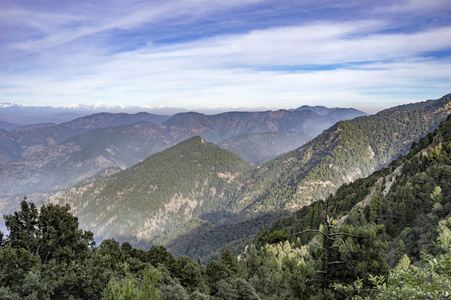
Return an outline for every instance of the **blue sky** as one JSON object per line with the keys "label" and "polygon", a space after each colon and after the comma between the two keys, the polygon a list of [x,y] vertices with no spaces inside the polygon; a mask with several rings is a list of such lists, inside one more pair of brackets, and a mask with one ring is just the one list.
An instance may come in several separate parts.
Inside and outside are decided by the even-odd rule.
{"label": "blue sky", "polygon": [[400,104],[438,98],[451,92],[451,0],[362,1],[348,0],[344,1],[232,0],[153,1],[133,0],[0,0],[0,102],[12,102],[28,105],[114,104],[195,109],[260,109],[293,108],[306,104],[357,108],[370,112]]}

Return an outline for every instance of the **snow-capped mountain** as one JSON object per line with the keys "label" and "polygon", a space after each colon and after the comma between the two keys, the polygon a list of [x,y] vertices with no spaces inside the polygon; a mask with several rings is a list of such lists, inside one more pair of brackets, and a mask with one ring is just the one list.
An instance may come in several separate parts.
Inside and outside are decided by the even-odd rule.
{"label": "snow-capped mountain", "polygon": [[0,103],[0,121],[22,125],[25,125],[39,123],[58,123],[67,122],[79,117],[101,112],[118,113],[128,113],[147,112],[162,115],[171,115],[183,111],[182,109],[158,108],[154,108],[128,105],[118,105],[102,104],[88,105],[82,104],[58,106],[57,107],[49,106],[35,106],[19,104],[10,102],[8,103]]}

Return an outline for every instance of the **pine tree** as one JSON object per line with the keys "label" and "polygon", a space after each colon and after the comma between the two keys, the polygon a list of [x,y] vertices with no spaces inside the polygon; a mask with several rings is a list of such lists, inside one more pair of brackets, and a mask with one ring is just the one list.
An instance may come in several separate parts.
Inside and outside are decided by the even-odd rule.
{"label": "pine tree", "polygon": [[370,210],[369,221],[374,224],[375,224],[381,213],[382,209],[382,198],[378,195],[377,194],[373,196],[370,203]]}

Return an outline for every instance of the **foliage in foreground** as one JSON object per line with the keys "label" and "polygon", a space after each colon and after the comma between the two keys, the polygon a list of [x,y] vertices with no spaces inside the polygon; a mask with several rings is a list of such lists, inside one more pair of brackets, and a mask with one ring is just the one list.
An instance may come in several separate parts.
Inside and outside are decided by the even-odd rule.
{"label": "foliage in foreground", "polygon": [[440,233],[436,247],[443,252],[435,256],[429,254],[423,253],[422,258],[424,262],[425,266],[421,268],[411,265],[408,257],[405,254],[396,268],[392,270],[388,276],[371,276],[370,280],[372,284],[372,287],[365,286],[361,278],[349,285],[336,284],[334,289],[345,291],[350,294],[356,294],[353,298],[357,300],[370,299],[378,299],[382,300],[395,299],[451,299],[451,229],[447,226],[451,225],[451,218],[446,221],[440,221]]}
{"label": "foliage in foreground", "polygon": [[[357,299],[396,299],[400,297],[412,299],[443,299],[450,296],[451,272],[451,219],[440,223],[441,230],[439,244],[442,253],[433,256],[424,254],[425,268],[411,266],[407,255],[390,273],[383,258],[387,248],[377,239],[383,228],[340,226],[332,219],[327,220],[317,229],[308,244],[302,245],[300,236],[293,242],[289,242],[283,234],[273,234],[270,242],[258,247],[251,244],[239,258],[233,256],[228,249],[222,251],[220,260],[212,261],[205,265],[186,256],[173,257],[164,247],[155,246],[146,251],[134,248],[128,243],[120,244],[114,240],[104,240],[97,248],[94,244],[91,233],[78,229],[78,220],[68,212],[70,208],[53,205],[45,205],[38,211],[34,204],[22,201],[22,210],[4,218],[10,232],[5,240],[1,234],[0,263],[0,298],[6,299],[194,299],[342,299],[353,296]],[[333,267],[329,268],[326,283],[324,275],[327,261]]]}

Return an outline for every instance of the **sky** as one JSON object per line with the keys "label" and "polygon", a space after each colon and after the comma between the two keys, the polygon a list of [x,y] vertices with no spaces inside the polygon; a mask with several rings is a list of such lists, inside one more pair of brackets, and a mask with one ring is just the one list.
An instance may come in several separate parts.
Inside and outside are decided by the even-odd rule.
{"label": "sky", "polygon": [[305,105],[322,105],[330,107],[353,107],[371,113],[387,107],[437,98],[451,92],[451,0],[393,0],[389,1],[331,0],[186,0],[148,0],[0,0],[0,103],[12,102],[25,105],[47,106],[110,104],[181,108],[196,110],[290,109]]}

